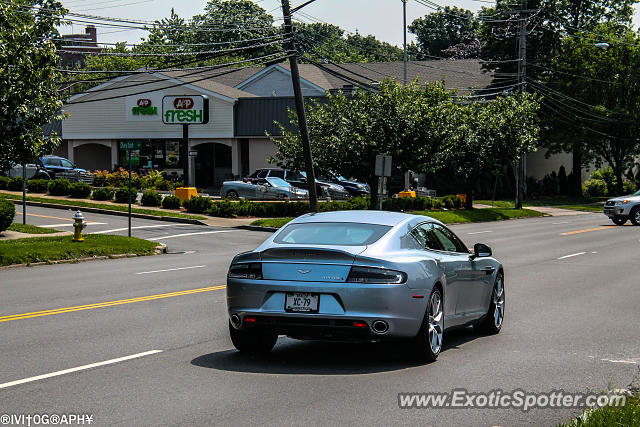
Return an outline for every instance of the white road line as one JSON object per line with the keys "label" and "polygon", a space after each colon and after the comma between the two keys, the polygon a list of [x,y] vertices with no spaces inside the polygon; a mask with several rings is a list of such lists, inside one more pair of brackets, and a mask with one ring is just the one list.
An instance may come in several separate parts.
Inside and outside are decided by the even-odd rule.
{"label": "white road line", "polygon": [[[146,226],[136,226],[131,228],[134,229],[139,229],[160,228],[178,226],[183,226],[192,225],[190,224],[179,224],[173,223],[171,224],[150,225]],[[92,233],[90,234],[104,234],[113,232],[126,231],[128,230],[128,227],[122,227],[124,228],[119,228],[107,230],[103,230]]]}
{"label": "white road line", "polygon": [[190,233],[186,233],[182,234],[159,237],[147,239],[148,240],[155,241],[168,239],[182,237],[197,235],[213,234],[218,233],[226,233],[236,231],[234,230],[219,230],[217,231],[196,232]]}
{"label": "white road line", "polygon": [[[74,224],[72,223],[65,223],[63,224],[59,224],[41,225],[40,227],[50,228],[61,227],[73,227]],[[96,222],[88,222],[87,225],[105,225],[108,223]]]}
{"label": "white road line", "polygon": [[640,364],[640,358],[632,358],[628,359],[618,359],[620,360],[612,359],[602,359],[600,360],[605,361],[613,363],[636,364]]}
{"label": "white road line", "polygon": [[162,352],[164,350],[152,350],[145,352],[131,355],[119,358],[77,367],[59,371],[37,376],[0,384],[0,389],[6,388],[18,385],[49,378],[63,375],[79,371],[121,362],[154,354]]}
{"label": "white road line", "polygon": [[491,233],[493,231],[479,231],[481,232],[476,232],[466,233],[469,235],[483,234],[487,233]]}
{"label": "white road line", "polygon": [[565,221],[561,222],[558,222],[552,223],[552,225],[556,225],[567,224],[571,223],[571,221]]}
{"label": "white road line", "polygon": [[163,272],[175,271],[182,270],[193,269],[207,267],[204,265],[198,265],[200,266],[195,266],[176,268],[159,270],[142,272],[135,273],[136,275],[147,274]]}
{"label": "white road line", "polygon": [[556,259],[561,260],[565,259],[582,255],[586,254],[586,252],[580,252],[578,253],[567,255]]}

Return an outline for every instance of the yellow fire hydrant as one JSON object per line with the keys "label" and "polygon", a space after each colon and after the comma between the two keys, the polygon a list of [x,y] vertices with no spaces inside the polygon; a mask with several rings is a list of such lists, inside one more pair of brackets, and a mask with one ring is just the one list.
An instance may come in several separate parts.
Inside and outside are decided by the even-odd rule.
{"label": "yellow fire hydrant", "polygon": [[82,231],[87,225],[81,212],[78,210],[74,216],[74,233],[73,242],[83,242],[84,240],[82,235]]}

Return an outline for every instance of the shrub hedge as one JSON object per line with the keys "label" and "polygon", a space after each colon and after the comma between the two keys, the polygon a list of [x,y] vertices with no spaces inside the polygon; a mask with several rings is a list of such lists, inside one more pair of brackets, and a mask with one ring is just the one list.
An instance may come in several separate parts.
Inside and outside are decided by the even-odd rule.
{"label": "shrub hedge", "polygon": [[91,186],[84,182],[74,182],[69,185],[69,195],[74,198],[88,198],[92,191]]}
{"label": "shrub hedge", "polygon": [[13,221],[15,214],[15,208],[14,203],[6,199],[0,199],[0,232],[4,231],[10,226]]}
{"label": "shrub hedge", "polygon": [[207,197],[195,196],[188,199],[183,202],[183,206],[188,212],[193,213],[204,213],[208,211],[211,207],[212,203],[211,199]]}
{"label": "shrub hedge", "polygon": [[582,186],[583,195],[586,197],[594,197],[605,196],[607,193],[607,185],[605,181],[601,179],[591,179],[584,182]]}
{"label": "shrub hedge", "polygon": [[[228,200],[213,203],[209,198],[195,197],[185,201],[183,205],[189,212],[204,213],[211,216],[222,217],[244,216],[274,218],[287,217],[296,217],[309,212],[309,202],[267,202],[240,200],[239,202],[232,202]],[[383,209],[390,211],[410,211],[436,209],[442,209],[445,205],[459,208],[463,205],[461,199],[455,194],[441,199],[419,198],[391,198],[383,200]],[[344,210],[368,210],[371,202],[368,197],[358,197],[342,201],[335,201],[323,203],[319,203],[319,210],[322,212]]]}
{"label": "shrub hedge", "polygon": [[112,200],[114,196],[114,190],[107,188],[98,188],[93,190],[92,197],[94,200],[103,201],[108,200]]}
{"label": "shrub hedge", "polygon": [[48,188],[49,180],[45,179],[32,179],[27,181],[27,188],[30,193],[46,193]]}
{"label": "shrub hedge", "polygon": [[142,205],[155,207],[160,206],[160,205],[162,201],[162,197],[157,191],[151,190],[147,190],[142,194],[141,201]]}
{"label": "shrub hedge", "polygon": [[65,196],[69,195],[69,188],[70,184],[68,180],[61,178],[56,179],[48,182],[48,194],[55,196]]}
{"label": "shrub hedge", "polygon": [[7,186],[8,190],[13,191],[22,191],[22,177],[13,177],[15,178],[10,178],[10,179]]}
{"label": "shrub hedge", "polygon": [[170,209],[176,209],[180,208],[181,204],[181,199],[175,196],[167,196],[163,198],[161,203],[163,208]]}
{"label": "shrub hedge", "polygon": [[[122,187],[115,191],[115,201],[118,203],[128,203],[129,201],[129,191],[128,187]],[[134,204],[137,198],[137,192],[138,192],[137,188],[132,187],[131,192],[131,200]]]}
{"label": "shrub hedge", "polygon": [[12,179],[8,177],[3,175],[0,175],[0,190],[4,190],[8,189],[9,181]]}

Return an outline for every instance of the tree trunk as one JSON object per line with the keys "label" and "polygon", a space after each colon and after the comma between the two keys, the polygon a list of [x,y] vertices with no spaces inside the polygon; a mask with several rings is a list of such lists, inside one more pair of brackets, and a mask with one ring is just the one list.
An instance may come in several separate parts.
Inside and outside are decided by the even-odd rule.
{"label": "tree trunk", "polygon": [[474,180],[471,178],[467,178],[466,183],[466,198],[465,209],[469,210],[473,209],[473,194]]}
{"label": "tree trunk", "polygon": [[614,174],[616,178],[616,196],[620,196],[624,195],[624,190],[623,177],[622,168],[618,168],[614,169]]}
{"label": "tree trunk", "polygon": [[582,192],[582,176],[581,172],[582,168],[582,147],[581,142],[575,141],[577,142],[573,142],[572,148],[573,172],[573,181],[571,184],[571,194],[575,196],[581,196]]}

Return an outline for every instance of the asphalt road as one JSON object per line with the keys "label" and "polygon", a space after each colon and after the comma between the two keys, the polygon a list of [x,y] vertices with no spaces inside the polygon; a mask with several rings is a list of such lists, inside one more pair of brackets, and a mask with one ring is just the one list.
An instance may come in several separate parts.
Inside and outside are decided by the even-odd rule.
{"label": "asphalt road", "polygon": [[[348,424],[391,425],[554,425],[582,412],[575,409],[536,409],[526,412],[514,409],[398,409],[399,392],[450,392],[461,387],[474,392],[523,389],[532,392],[604,390],[628,385],[638,373],[640,358],[640,300],[639,279],[640,227],[613,227],[602,214],[587,215],[453,226],[454,231],[470,246],[477,241],[489,244],[506,268],[507,306],[504,329],[498,336],[478,336],[468,329],[445,335],[445,348],[436,363],[422,366],[408,361],[400,345],[301,342],[281,337],[272,354],[264,358],[243,356],[234,351],[228,337],[224,289],[226,269],[234,253],[254,248],[267,237],[266,233],[133,219],[135,236],[167,243],[170,255],[0,270],[0,414],[92,413],[95,425],[329,425]],[[73,212],[28,207],[29,222],[36,225],[66,224]],[[126,234],[126,218],[88,214],[90,231]],[[107,361],[111,363],[67,373],[61,371]],[[48,373],[61,373],[48,378],[33,379]],[[33,381],[6,385],[27,378]]]}

